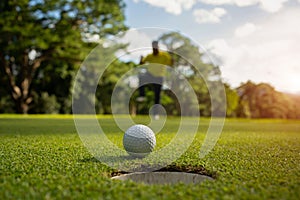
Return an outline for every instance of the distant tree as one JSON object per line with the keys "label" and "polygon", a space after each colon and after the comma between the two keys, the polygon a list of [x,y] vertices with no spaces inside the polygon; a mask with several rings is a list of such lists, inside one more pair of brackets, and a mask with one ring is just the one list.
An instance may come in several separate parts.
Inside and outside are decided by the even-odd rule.
{"label": "distant tree", "polygon": [[77,72],[76,77],[76,82],[74,85],[72,96],[72,106],[76,108],[75,112],[88,114],[89,113],[104,113],[106,114],[111,113],[110,109],[110,105],[111,95],[115,84],[121,77],[122,73],[126,72],[128,66],[124,63],[118,60],[114,54],[117,50],[126,46],[126,45],[114,43],[105,48],[103,45],[98,45],[87,57],[80,68]]}
{"label": "distant tree", "polygon": [[59,113],[60,109],[60,104],[59,104],[55,95],[50,95],[46,92],[41,92],[41,94],[38,94],[34,92],[32,94],[34,102],[36,103],[32,105],[30,110],[31,112],[31,113],[50,114],[55,114]]}
{"label": "distant tree", "polygon": [[229,117],[237,117],[237,113],[239,104],[239,98],[238,94],[236,90],[231,88],[229,84],[224,84],[225,88],[226,96],[226,116]]}
{"label": "distant tree", "polygon": [[[189,82],[196,94],[199,104],[200,114],[206,116],[211,115],[211,98],[209,92],[208,87],[212,87],[218,83],[216,82],[221,82],[221,76],[220,72],[219,67],[212,64],[205,63],[203,60],[203,54],[199,50],[199,46],[191,41],[190,39],[176,32],[171,32],[162,35],[159,39],[167,48],[172,55],[174,63],[173,67]],[[222,114],[221,107],[223,103],[220,97],[218,100],[218,95],[214,95],[214,103],[217,103],[219,105],[214,105],[214,112],[217,113],[220,111],[220,115]],[[176,86],[175,88],[182,86],[183,81],[183,77],[176,77],[168,84]],[[184,104],[188,105],[192,105],[191,98],[185,94],[181,95],[185,98]],[[189,110],[185,110],[186,114],[188,115],[196,111],[190,106],[186,106]],[[179,104],[176,109],[179,110]],[[218,90],[214,93],[217,94]],[[214,89],[220,89],[219,87]]]}
{"label": "distant tree", "polygon": [[252,104],[252,99],[251,101],[254,92],[255,86],[255,84],[250,81],[249,81],[237,88],[237,92],[240,97],[238,109],[237,114],[240,117],[252,118],[252,112],[250,111],[250,107]]}
{"label": "distant tree", "polygon": [[183,35],[177,32],[170,32],[163,35],[159,37],[159,41],[166,46],[168,50],[172,55],[174,63],[173,66],[182,72],[183,74],[188,75],[188,74],[193,75],[192,72],[196,73],[198,69],[204,77],[208,77],[217,76],[214,78],[221,78],[218,67],[211,64],[203,63],[203,54],[199,50],[199,46]]}
{"label": "distant tree", "polygon": [[[46,78],[47,74],[42,74],[40,68],[46,66],[46,62],[52,63],[57,62],[53,67],[60,68],[68,65],[72,70],[78,67],[80,63],[87,54],[96,44],[93,39],[103,38],[117,33],[125,29],[123,11],[124,5],[121,0],[73,0],[69,1],[63,0],[51,0],[47,1],[27,0],[1,0],[0,5],[0,69],[1,76],[5,76],[7,82],[8,90],[18,113],[27,113],[33,100],[32,91],[38,89],[32,85],[36,78]],[[67,67],[63,70],[57,69],[58,73],[66,74]],[[50,85],[54,86],[59,83],[53,81]],[[40,76],[36,73],[40,72]]]}
{"label": "distant tree", "polygon": [[[71,95],[72,85],[76,70],[75,70],[77,66],[62,60],[50,60],[42,63],[40,67],[37,69],[36,74],[32,82],[32,89],[33,103],[30,104],[28,112],[31,113],[48,113],[50,112],[67,114],[65,113],[71,113]],[[40,102],[46,101],[45,97],[52,97],[52,99],[49,98],[50,103],[45,103],[41,104]],[[50,109],[46,106],[53,107],[59,110]],[[58,105],[51,106],[51,102]]]}
{"label": "distant tree", "polygon": [[293,118],[300,119],[300,95],[298,94],[286,94],[286,96],[290,99],[292,103],[291,104],[291,109],[292,109],[290,113],[289,113],[292,119]]}
{"label": "distant tree", "polygon": [[[121,77],[136,66],[136,64],[132,62],[125,63],[117,59],[115,59],[106,69],[101,78],[99,82],[98,88],[96,92],[96,97],[99,103],[98,102],[97,106],[102,106],[97,109],[98,114],[99,113],[108,114],[112,114],[111,107],[111,97],[114,89],[117,83],[121,78]],[[120,99],[125,99],[124,95],[128,95],[129,91],[128,90],[130,89],[129,85],[121,85],[119,89],[120,90],[118,94],[123,96],[119,96]],[[113,105],[116,106],[118,105]]]}
{"label": "distant tree", "polygon": [[265,83],[255,84],[249,81],[237,88],[238,93],[240,97],[240,109],[239,116],[245,117],[258,118],[297,118],[297,107],[295,101],[287,95],[283,93],[277,91],[270,85]]}

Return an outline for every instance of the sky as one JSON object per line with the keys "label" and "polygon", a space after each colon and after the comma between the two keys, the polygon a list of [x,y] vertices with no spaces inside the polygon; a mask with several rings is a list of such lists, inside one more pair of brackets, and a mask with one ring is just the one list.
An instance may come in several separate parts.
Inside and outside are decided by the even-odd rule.
{"label": "sky", "polygon": [[[262,82],[271,84],[276,90],[284,92],[300,94],[300,0],[125,0],[126,7],[125,8],[126,25],[131,28],[126,37],[128,41],[136,41],[131,47],[149,46],[151,41],[157,38],[161,33],[171,31],[177,31],[188,37],[202,48],[209,52],[215,64],[220,66],[223,80],[228,83],[234,88],[250,80],[256,83]],[[153,33],[153,31],[143,31],[145,27],[155,27],[163,31],[161,32]]]}

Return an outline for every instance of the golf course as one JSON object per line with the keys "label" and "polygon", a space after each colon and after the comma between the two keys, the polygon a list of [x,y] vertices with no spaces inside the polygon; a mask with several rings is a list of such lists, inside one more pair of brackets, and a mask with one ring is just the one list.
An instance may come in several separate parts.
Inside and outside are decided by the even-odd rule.
{"label": "golf course", "polygon": [[300,36],[300,0],[229,0],[223,1],[205,0],[43,0],[0,0],[0,200],[71,200],[75,199],[86,200],[155,200],[159,199],[174,200],[300,200]]}
{"label": "golf course", "polygon": [[[200,118],[198,131],[189,149],[178,159],[168,166],[164,170],[188,172],[210,176],[214,180],[208,180],[198,184],[187,184],[179,183],[171,185],[158,184],[150,185],[130,181],[111,180],[111,177],[121,173],[99,161],[90,154],[78,136],[72,115],[23,115],[1,114],[0,119],[0,199],[298,199],[300,195],[300,120],[262,119],[226,119],[221,136],[212,150],[203,159],[199,159],[199,151],[205,137],[210,118]],[[111,115],[99,115],[97,117],[107,136],[114,143],[122,148],[121,140],[124,133],[117,128]],[[175,134],[174,125],[180,121],[180,117],[171,117],[166,123],[163,130],[157,136],[157,148],[161,147],[170,141]],[[145,116],[139,116],[132,119],[137,123],[149,124],[149,118]]]}

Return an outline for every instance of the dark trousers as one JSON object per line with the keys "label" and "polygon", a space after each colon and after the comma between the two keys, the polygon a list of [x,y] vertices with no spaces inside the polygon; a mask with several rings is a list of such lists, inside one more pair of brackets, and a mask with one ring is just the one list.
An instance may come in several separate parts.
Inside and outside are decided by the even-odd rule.
{"label": "dark trousers", "polygon": [[158,77],[154,76],[147,72],[146,73],[140,74],[139,79],[139,83],[140,87],[139,88],[139,92],[140,96],[145,96],[145,86],[150,85],[153,89],[155,97],[155,104],[160,104],[160,95],[163,81],[163,77]]}

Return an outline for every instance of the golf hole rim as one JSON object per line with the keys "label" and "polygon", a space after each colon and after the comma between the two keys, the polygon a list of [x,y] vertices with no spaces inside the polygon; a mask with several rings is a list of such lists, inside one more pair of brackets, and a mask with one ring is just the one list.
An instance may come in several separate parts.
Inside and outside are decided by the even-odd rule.
{"label": "golf hole rim", "polygon": [[157,171],[159,172],[136,172],[114,176],[110,179],[115,180],[125,181],[130,180],[137,183],[143,183],[149,185],[156,184],[158,185],[175,184],[181,183],[186,184],[199,184],[205,181],[210,181],[214,180],[212,177],[205,175],[193,173],[181,172]]}

